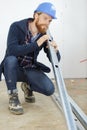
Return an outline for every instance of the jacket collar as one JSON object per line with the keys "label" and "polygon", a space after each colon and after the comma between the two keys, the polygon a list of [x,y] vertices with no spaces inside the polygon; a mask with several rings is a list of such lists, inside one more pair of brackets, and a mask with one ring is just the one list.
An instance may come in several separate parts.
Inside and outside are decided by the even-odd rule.
{"label": "jacket collar", "polygon": [[29,21],[33,21],[35,19],[31,18],[29,18],[19,21],[17,21],[16,24],[24,33],[27,33],[28,27],[28,23]]}

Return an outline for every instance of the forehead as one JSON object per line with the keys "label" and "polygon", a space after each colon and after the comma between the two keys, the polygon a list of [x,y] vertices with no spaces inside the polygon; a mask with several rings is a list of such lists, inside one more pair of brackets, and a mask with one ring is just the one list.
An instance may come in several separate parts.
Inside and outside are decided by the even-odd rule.
{"label": "forehead", "polygon": [[40,13],[42,14],[38,16],[45,18],[46,18],[50,20],[52,20],[52,17],[47,14],[43,13]]}

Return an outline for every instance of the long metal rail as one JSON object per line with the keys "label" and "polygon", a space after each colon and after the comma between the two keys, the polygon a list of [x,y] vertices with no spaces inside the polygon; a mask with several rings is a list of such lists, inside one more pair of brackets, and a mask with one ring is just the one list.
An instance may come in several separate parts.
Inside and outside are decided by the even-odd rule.
{"label": "long metal rail", "polygon": [[[48,42],[48,44],[50,52],[52,62],[53,70],[55,78],[57,89],[59,94],[59,98],[57,93],[57,97],[55,94],[52,96],[53,99],[56,103],[61,110],[62,108],[62,110],[64,113],[66,119],[68,130],[87,130],[87,117],[84,113],[79,107],[67,93],[65,86],[65,85],[62,75],[58,62],[57,56],[53,48],[53,47],[50,46],[50,42]],[[52,38],[50,32],[47,32],[50,37],[50,40],[52,40]],[[72,112],[71,110],[72,107]],[[73,116],[72,114],[73,112]]]}
{"label": "long metal rail", "polygon": [[[74,118],[76,125],[78,129],[79,130],[87,130],[87,117],[81,109],[74,101],[70,96],[69,99],[71,105]],[[63,108],[62,107],[60,97],[58,93],[56,92],[51,96],[53,100],[61,111],[63,112]]]}
{"label": "long metal rail", "polygon": [[[58,59],[53,47],[51,46],[50,45],[50,41],[48,41],[48,44],[51,58],[52,64],[53,69],[56,82],[57,88],[58,88],[61,101],[62,106],[64,113],[68,129],[69,130],[77,130],[76,124],[74,120],[72,111],[70,103],[68,99],[68,95],[66,90],[64,81],[62,77],[62,76],[58,62]],[[49,31],[47,31],[47,33],[50,37],[50,40],[52,40],[52,38]]]}
{"label": "long metal rail", "polygon": [[69,99],[72,109],[72,110],[75,116],[86,130],[87,130],[87,117],[83,111],[81,109],[74,101],[69,95]]}

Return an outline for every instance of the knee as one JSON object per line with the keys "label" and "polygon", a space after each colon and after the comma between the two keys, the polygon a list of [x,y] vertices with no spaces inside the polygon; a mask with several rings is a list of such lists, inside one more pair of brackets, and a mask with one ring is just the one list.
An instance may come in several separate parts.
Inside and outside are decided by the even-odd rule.
{"label": "knee", "polygon": [[4,63],[4,67],[6,67],[9,68],[7,67],[14,68],[16,65],[17,67],[17,58],[14,56],[9,56],[5,59]]}
{"label": "knee", "polygon": [[48,86],[45,92],[46,97],[47,96],[51,96],[54,92],[55,90],[54,85],[51,85],[49,88]]}

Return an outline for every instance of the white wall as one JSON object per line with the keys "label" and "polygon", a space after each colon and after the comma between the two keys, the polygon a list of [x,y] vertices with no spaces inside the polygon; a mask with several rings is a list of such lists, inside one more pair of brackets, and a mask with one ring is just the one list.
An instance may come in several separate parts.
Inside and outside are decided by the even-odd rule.
{"label": "white wall", "polygon": [[[4,56],[6,48],[6,43],[8,31],[9,27],[11,23],[17,20],[20,20],[25,18],[32,17],[33,13],[33,12],[36,8],[38,4],[44,1],[48,1],[53,2],[57,10],[57,15],[58,19],[57,20],[53,20],[53,22],[50,27],[50,30],[53,36],[59,47],[60,52],[62,57],[62,59],[60,63],[62,69],[63,77],[66,78],[78,78],[83,77],[81,78],[87,77],[87,62],[80,63],[80,60],[87,58],[87,42],[87,36],[86,38],[87,30],[87,7],[87,1],[85,0],[35,0],[29,1],[31,0],[11,0],[5,1],[7,0],[1,0],[0,3],[0,62],[1,62]],[[41,54],[38,59],[39,60],[40,60],[46,64],[50,65],[47,58],[44,55],[42,51]],[[52,71],[49,75],[51,77],[53,77]]]}

